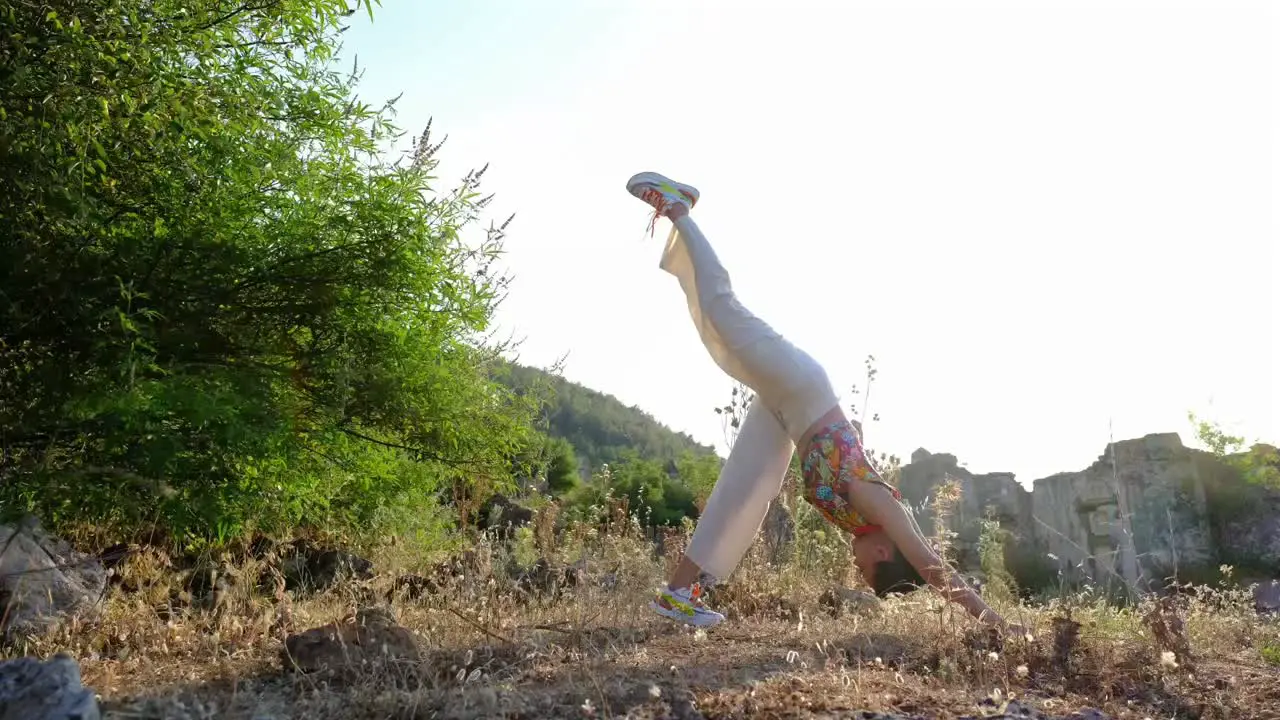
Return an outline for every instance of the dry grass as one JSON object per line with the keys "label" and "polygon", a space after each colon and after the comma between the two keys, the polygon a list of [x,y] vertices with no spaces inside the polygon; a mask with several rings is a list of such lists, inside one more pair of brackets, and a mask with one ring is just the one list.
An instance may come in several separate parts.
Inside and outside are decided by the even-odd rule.
{"label": "dry grass", "polygon": [[155,552],[134,555],[94,624],[69,625],[20,649],[43,657],[64,650],[80,660],[85,682],[101,694],[106,718],[298,718],[665,717],[854,717],[854,709],[948,718],[991,712],[1010,697],[1058,716],[1090,705],[1118,718],[1280,718],[1280,669],[1265,660],[1269,647],[1280,655],[1280,624],[1258,618],[1242,593],[1203,591],[1184,608],[1162,608],[1152,601],[1123,611],[1081,594],[1038,606],[999,607],[1013,619],[1035,629],[1033,638],[1002,641],[977,631],[969,619],[928,592],[894,600],[870,610],[833,612],[818,600],[831,585],[827,561],[798,558],[781,568],[768,567],[754,552],[731,583],[718,591],[732,621],[709,632],[696,632],[655,617],[645,607],[671,558],[655,558],[631,527],[623,525],[607,536],[580,528],[553,541],[543,528],[535,539],[558,564],[585,563],[582,583],[555,598],[522,592],[504,572],[510,551],[482,548],[484,557],[442,594],[390,604],[399,622],[419,637],[425,654],[417,661],[379,663],[341,675],[319,677],[284,670],[280,656],[285,635],[344,618],[360,605],[383,604],[397,574],[409,571],[403,549],[390,547],[374,559],[381,572],[371,582],[349,582],[315,597],[294,597],[258,580],[262,569],[249,560],[221,567],[228,576],[216,592],[184,596],[181,580]]}

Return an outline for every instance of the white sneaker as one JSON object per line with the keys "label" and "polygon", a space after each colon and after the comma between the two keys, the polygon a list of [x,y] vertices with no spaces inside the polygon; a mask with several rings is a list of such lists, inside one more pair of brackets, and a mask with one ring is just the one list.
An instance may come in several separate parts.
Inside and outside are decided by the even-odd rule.
{"label": "white sneaker", "polygon": [[650,608],[664,617],[697,627],[710,627],[718,624],[725,619],[723,615],[706,607],[700,598],[701,592],[700,586],[695,583],[691,588],[674,589],[667,587],[660,591],[650,603]]}
{"label": "white sneaker", "polygon": [[650,224],[650,233],[656,225],[658,217],[665,215],[673,204],[682,204],[691,209],[695,206],[700,196],[699,191],[694,187],[673,181],[655,172],[643,172],[635,175],[627,181],[627,191],[652,207],[654,211]]}

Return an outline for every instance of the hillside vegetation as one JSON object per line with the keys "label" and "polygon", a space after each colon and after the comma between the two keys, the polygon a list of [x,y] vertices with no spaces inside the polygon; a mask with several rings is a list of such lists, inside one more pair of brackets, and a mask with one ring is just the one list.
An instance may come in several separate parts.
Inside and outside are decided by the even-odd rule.
{"label": "hillside vegetation", "polygon": [[640,408],[626,405],[614,396],[584,386],[543,370],[515,364],[504,380],[517,392],[525,393],[537,388],[550,388],[550,397],[540,414],[548,435],[566,440],[571,443],[585,475],[605,464],[616,465],[633,453],[641,459],[672,463],[688,454],[696,456],[715,455],[714,448],[697,442],[687,434],[674,431]]}

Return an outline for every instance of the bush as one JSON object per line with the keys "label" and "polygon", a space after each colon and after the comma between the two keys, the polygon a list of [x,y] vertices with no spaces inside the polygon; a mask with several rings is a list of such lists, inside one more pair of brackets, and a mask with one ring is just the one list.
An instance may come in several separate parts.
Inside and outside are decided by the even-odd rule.
{"label": "bush", "polygon": [[399,132],[388,120],[389,107],[372,108],[354,97],[355,74],[343,76],[330,68],[347,3],[336,0],[291,0],[233,8],[217,0],[70,0],[55,5],[0,1],[0,69],[8,84],[0,101],[0,287],[0,507],[36,512],[55,524],[85,522],[132,530],[156,524],[180,539],[224,539],[249,530],[311,522],[350,528],[367,527],[387,506],[424,507],[443,483],[475,479],[509,481],[510,456],[525,443],[533,397],[518,398],[493,381],[498,349],[481,342],[506,282],[489,267],[501,248],[501,226],[469,246],[460,237],[489,201],[477,194],[481,170],[452,192],[436,194],[430,184],[437,148],[424,133],[407,164],[391,163],[378,150]]}

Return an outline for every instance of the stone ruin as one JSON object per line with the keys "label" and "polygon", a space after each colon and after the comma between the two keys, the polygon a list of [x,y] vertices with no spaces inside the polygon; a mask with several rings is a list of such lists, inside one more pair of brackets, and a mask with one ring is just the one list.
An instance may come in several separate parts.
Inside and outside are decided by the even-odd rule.
{"label": "stone ruin", "polygon": [[1156,590],[1176,578],[1180,582],[1199,582],[1215,577],[1221,564],[1236,567],[1236,580],[1264,582],[1280,576],[1280,491],[1247,482],[1238,470],[1209,453],[1186,447],[1175,432],[1110,443],[1098,460],[1086,469],[1035,480],[1030,492],[1009,473],[975,474],[959,466],[955,456],[918,450],[901,470],[899,485],[926,534],[934,531],[933,500],[948,478],[960,483],[961,492],[947,523],[956,562],[964,572],[980,572],[979,543],[982,518],[993,519],[1014,538],[1006,546],[1006,567],[1024,584],[1090,584]]}

